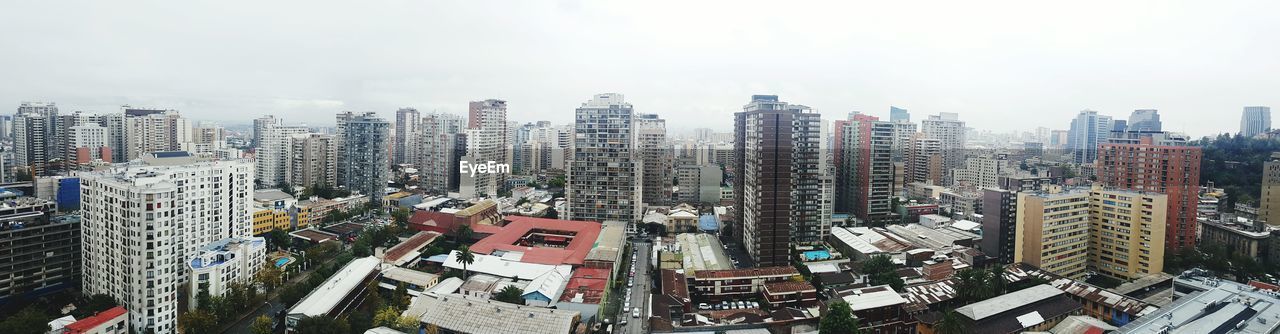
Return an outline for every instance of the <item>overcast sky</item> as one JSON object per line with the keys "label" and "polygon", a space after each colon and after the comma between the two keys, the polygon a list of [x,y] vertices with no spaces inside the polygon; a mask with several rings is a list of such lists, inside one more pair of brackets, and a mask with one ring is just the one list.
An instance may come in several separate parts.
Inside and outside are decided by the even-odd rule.
{"label": "overcast sky", "polygon": [[115,112],[121,104],[174,108],[195,119],[244,122],[259,115],[274,114],[291,122],[328,125],[339,110],[376,111],[390,117],[398,106],[464,114],[467,101],[488,98],[507,99],[511,120],[571,122],[573,109],[597,92],[620,92],[641,112],[661,114],[676,129],[710,127],[725,130],[751,94],[779,94],[784,101],[812,106],[831,119],[857,110],[887,118],[889,105],[910,109],[914,121],[936,112],[956,112],[971,127],[1001,131],[1047,127],[1064,130],[1079,110],[1088,108],[1123,119],[1137,108],[1159,108],[1167,130],[1199,135],[1236,130],[1244,105],[1280,105],[1280,1],[1058,1],[875,1],[866,3],[798,1],[415,1],[256,1],[236,2],[7,1],[0,6],[0,102],[15,107],[20,101],[55,101],[66,111]]}

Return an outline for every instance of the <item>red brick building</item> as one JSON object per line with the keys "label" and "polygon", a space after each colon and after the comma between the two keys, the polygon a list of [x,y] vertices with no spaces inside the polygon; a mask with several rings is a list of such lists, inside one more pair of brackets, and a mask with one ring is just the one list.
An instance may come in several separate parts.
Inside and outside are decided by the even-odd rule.
{"label": "red brick building", "polygon": [[1103,185],[1110,188],[1161,193],[1166,194],[1168,198],[1166,238],[1166,246],[1171,249],[1194,246],[1197,227],[1196,214],[1202,153],[1201,147],[1154,144],[1151,136],[1140,138],[1138,143],[1129,143],[1125,144],[1109,143],[1100,145],[1097,160],[1097,180]]}
{"label": "red brick building", "polygon": [[809,305],[817,301],[817,290],[813,285],[808,282],[786,281],[767,283],[764,286],[763,296],[765,300],[770,306],[771,309],[777,309],[784,306],[805,305]]}

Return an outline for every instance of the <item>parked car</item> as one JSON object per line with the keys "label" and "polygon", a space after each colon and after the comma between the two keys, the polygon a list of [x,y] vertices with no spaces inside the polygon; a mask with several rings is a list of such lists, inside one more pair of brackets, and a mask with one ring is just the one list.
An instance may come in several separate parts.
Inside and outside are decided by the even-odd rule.
{"label": "parked car", "polygon": [[698,308],[700,310],[709,310],[712,308],[711,305],[710,305],[706,303],[699,303]]}
{"label": "parked car", "polygon": [[640,310],[638,307],[634,307],[632,313],[633,318],[638,318],[640,314]]}
{"label": "parked car", "polygon": [[760,308],[760,304],[758,302],[752,301],[751,304],[752,306],[750,307],[758,309]]}
{"label": "parked car", "polygon": [[629,280],[627,285],[629,289],[630,288],[633,287],[633,282],[634,282],[633,280]]}

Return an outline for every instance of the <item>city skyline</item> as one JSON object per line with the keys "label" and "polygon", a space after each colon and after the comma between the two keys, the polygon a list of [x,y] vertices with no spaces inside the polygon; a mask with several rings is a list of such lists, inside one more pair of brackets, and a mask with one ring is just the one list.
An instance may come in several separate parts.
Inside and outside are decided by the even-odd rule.
{"label": "city skyline", "polygon": [[[890,4],[867,5],[816,3],[774,8],[765,3],[683,4],[680,11],[668,10],[676,4],[604,4],[568,2],[510,3],[486,8],[448,4],[373,4],[356,8],[317,4],[302,15],[288,16],[295,6],[266,4],[251,13],[195,4],[178,9],[114,4],[26,4],[0,14],[7,30],[33,32],[0,37],[8,45],[24,45],[0,57],[8,65],[0,73],[16,79],[0,86],[0,99],[12,101],[53,101],[72,109],[106,113],[124,105],[178,109],[192,119],[228,121],[273,114],[296,123],[328,125],[332,113],[375,111],[387,119],[401,106],[428,112],[464,113],[467,101],[494,98],[511,101],[511,120],[569,123],[580,97],[605,92],[625,93],[633,103],[666,118],[672,131],[686,131],[699,121],[719,131],[728,131],[743,95],[776,94],[804,102],[831,120],[854,110],[887,119],[889,106],[900,106],[918,115],[959,112],[973,128],[1000,132],[1037,127],[1063,128],[1078,111],[1088,109],[1118,118],[1138,109],[1158,109],[1165,118],[1164,129],[1197,137],[1235,131],[1238,119],[1206,119],[1204,115],[1239,112],[1243,106],[1276,105],[1277,79],[1252,75],[1280,67],[1263,32],[1280,28],[1259,14],[1278,5],[1264,2],[1168,6],[1135,3],[1122,5],[1091,3],[1060,8],[989,3],[939,4],[936,11],[916,12]],[[736,22],[768,19],[772,15],[809,18],[770,25],[746,25]],[[383,14],[386,19],[348,24],[343,16]],[[63,18],[58,25],[41,24],[36,13],[54,13]],[[760,42],[784,46],[777,52],[751,52]],[[632,50],[631,54],[590,52],[597,48]],[[245,25],[218,28],[224,19]],[[676,24],[646,19],[663,15]],[[1002,15],[1020,8],[1024,15]]]}

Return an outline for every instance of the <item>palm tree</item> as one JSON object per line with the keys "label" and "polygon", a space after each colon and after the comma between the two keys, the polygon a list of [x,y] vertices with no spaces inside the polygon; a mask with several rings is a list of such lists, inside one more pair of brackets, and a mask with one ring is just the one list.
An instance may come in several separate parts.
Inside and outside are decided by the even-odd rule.
{"label": "palm tree", "polygon": [[475,259],[474,255],[471,252],[468,245],[463,245],[458,248],[459,254],[456,260],[457,262],[462,264],[464,272],[463,277],[464,281],[467,277],[467,265],[474,263]]}
{"label": "palm tree", "polygon": [[936,333],[941,334],[961,334],[965,333],[965,329],[959,318],[955,314],[953,310],[947,309],[944,314],[943,317],[936,326]]}

